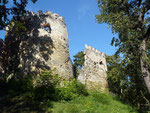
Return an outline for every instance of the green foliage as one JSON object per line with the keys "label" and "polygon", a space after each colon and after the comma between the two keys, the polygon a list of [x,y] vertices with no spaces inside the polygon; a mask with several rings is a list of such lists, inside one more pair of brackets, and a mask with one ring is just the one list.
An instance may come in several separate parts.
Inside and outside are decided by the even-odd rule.
{"label": "green foliage", "polygon": [[[139,68],[137,64],[137,67],[133,66],[133,63],[135,66],[137,62],[128,60],[129,59],[121,59],[120,57],[112,56],[107,56],[107,62],[108,70],[107,74],[108,76],[109,90],[119,96],[119,98],[125,102],[131,103],[131,104],[139,107],[141,112],[147,109],[148,111],[149,102],[148,100],[150,99],[148,95],[147,91],[144,85],[140,76],[140,73],[138,76],[139,70],[134,69],[137,68]],[[136,97],[138,98],[133,98]],[[140,105],[141,104],[143,105]]]}
{"label": "green foliage", "polygon": [[[4,104],[4,106],[10,103],[9,106],[12,105],[11,107],[4,107],[4,110],[9,111],[9,108],[12,108],[11,109],[11,111],[16,111],[16,107],[17,105],[17,112],[24,111],[30,112],[32,111],[37,112],[37,111],[34,110],[38,110],[38,112],[44,112],[61,113],[118,113],[137,113],[136,109],[134,109],[130,106],[122,103],[116,97],[111,94],[98,92],[87,92],[85,86],[78,81],[74,79],[72,80],[64,80],[54,73],[54,71],[48,71],[36,76],[30,75],[29,75],[24,78],[15,78],[14,76],[8,81],[7,86],[8,91],[7,94],[8,95],[12,98],[13,98],[13,102],[9,101]],[[20,104],[18,107],[19,102]],[[25,108],[27,109],[22,109]]]}
{"label": "green foliage", "polygon": [[58,94],[58,95],[61,101],[62,100],[71,100],[76,98],[81,95],[88,95],[88,93],[84,85],[82,84],[78,81],[74,79],[70,81],[66,80],[63,82],[63,86],[61,87],[59,87],[59,91],[60,91]]}
{"label": "green foliage", "polygon": [[85,97],[81,96],[72,100],[68,102],[64,102],[66,101],[59,103],[61,102],[54,102],[54,108],[52,109],[53,113],[138,113],[136,109],[133,108],[129,105],[121,103],[116,97],[111,95],[111,94],[102,93],[98,92],[90,92],[90,94],[89,95]]}
{"label": "green foliage", "polygon": [[125,78],[124,74],[122,70],[123,68],[121,64],[121,59],[119,56],[118,58],[115,56],[106,56],[107,63],[108,69],[107,75],[108,75],[109,90],[114,93],[120,95],[122,86],[123,84],[120,82],[123,81],[125,80]]}
{"label": "green foliage", "polygon": [[[8,5],[10,1],[8,0],[0,0],[0,30],[1,30],[5,29],[5,26],[11,21],[9,20],[13,18],[13,19],[18,21],[22,18],[21,17],[26,15],[27,11],[26,9],[25,9],[29,1],[29,0],[14,0],[12,1],[13,3],[12,7],[11,7]],[[31,0],[34,4],[37,0]]]}
{"label": "green foliage", "polygon": [[14,76],[6,83],[7,91],[9,95],[14,96],[21,95],[27,92],[32,92],[34,88],[33,87],[32,80],[33,82],[33,76],[30,75],[26,78],[20,78],[22,79],[18,78],[14,77]]}
{"label": "green foliage", "polygon": [[[55,88],[57,84],[60,84],[60,79],[57,74],[54,74],[52,69],[52,71],[44,72],[41,74],[37,76],[30,75],[24,76],[26,77],[15,76],[11,76],[11,79],[4,84],[8,87],[7,88],[8,91],[7,91],[9,95],[14,96],[22,95],[24,98],[28,98],[32,100],[44,100],[53,98],[55,95]],[[7,79],[9,77],[8,75]]]}
{"label": "green foliage", "polygon": [[73,59],[74,63],[73,66],[75,78],[77,78],[77,77],[79,73],[78,74],[78,69],[81,69],[83,67],[84,63],[84,52],[82,50],[80,53],[79,51],[76,55],[72,56],[75,58]]}
{"label": "green foliage", "polygon": [[96,100],[95,101],[99,102],[103,104],[109,105],[111,100],[110,94],[109,96],[106,92],[106,94],[97,92],[93,92],[91,93],[92,97]]}
{"label": "green foliage", "polygon": [[54,74],[53,71],[47,71],[45,72],[44,72],[38,76],[36,78],[33,82],[34,88],[34,95],[35,93],[34,99],[39,100],[45,100],[49,99],[52,100],[56,100],[56,92],[57,88],[56,90],[57,85],[61,84],[60,83],[60,79],[58,75],[59,74]]}
{"label": "green foliage", "polygon": [[77,54],[73,56],[74,58],[73,62],[74,60],[74,66],[77,66],[78,68],[82,68],[82,67],[84,64],[84,55],[83,51],[79,52]]}
{"label": "green foliage", "polygon": [[[149,65],[149,48],[150,26],[149,28],[150,23],[150,21],[149,23],[150,18],[148,15],[150,11],[149,8],[150,1],[148,0],[98,0],[98,6],[100,10],[100,14],[96,16],[97,22],[102,23],[107,23],[111,28],[113,33],[119,34],[118,35],[118,37],[113,37],[112,40],[111,45],[116,45],[114,46],[118,47],[117,51],[115,54],[117,57],[121,52],[122,58],[116,58],[112,56],[107,57],[108,67],[108,78],[110,90],[114,93],[120,96],[121,99],[134,105],[138,106],[138,107],[142,113],[143,109],[149,110],[145,107],[150,106],[150,102],[146,100],[150,100],[148,95],[149,85],[148,85],[150,82],[146,82],[149,78],[150,77],[144,78],[147,76],[140,76],[145,74],[146,73],[148,77],[148,73],[149,73],[147,65]],[[144,47],[140,45],[143,45],[144,42]],[[144,63],[144,66],[141,64]],[[146,91],[146,86],[147,86],[147,90]],[[136,98],[133,97],[138,97]]]}
{"label": "green foliage", "polygon": [[[25,23],[26,22],[24,22],[20,20],[21,21],[15,20],[14,19],[12,20],[11,21],[8,27],[9,27],[9,31],[8,32],[12,33],[15,37],[15,38],[19,38],[20,36],[25,35],[26,31],[27,33],[27,29]],[[17,40],[18,40],[19,39],[17,39]]]}
{"label": "green foliage", "polygon": [[55,75],[54,70],[50,71],[46,71],[36,76],[36,77],[32,75],[29,75],[24,78],[15,78],[13,75],[9,81],[7,82],[6,83],[8,91],[8,94],[14,96],[22,95],[24,98],[39,101],[45,101],[49,100],[54,101],[67,100],[71,100],[81,95],[88,95],[88,93],[84,85],[82,84],[78,81],[74,79],[72,80],[65,80],[58,76],[58,74],[56,74]]}

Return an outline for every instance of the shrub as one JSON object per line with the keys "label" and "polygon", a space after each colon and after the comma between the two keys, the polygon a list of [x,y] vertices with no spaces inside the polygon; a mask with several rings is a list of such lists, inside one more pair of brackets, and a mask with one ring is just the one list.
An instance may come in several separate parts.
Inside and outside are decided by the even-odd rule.
{"label": "shrub", "polygon": [[24,103],[25,101],[26,103],[30,102],[33,106],[36,105],[40,106],[38,107],[43,109],[41,110],[47,110],[51,111],[51,108],[48,108],[52,106],[51,102],[62,101],[67,101],[72,100],[80,96],[84,96],[89,94],[88,93],[84,85],[82,84],[78,81],[74,79],[69,80],[65,80],[58,76],[58,74],[55,74],[53,70],[51,71],[46,71],[36,76],[30,75],[23,78],[18,78],[13,77],[7,82],[7,86],[9,91],[8,94],[11,95],[12,98],[17,96],[18,97],[22,99]]}
{"label": "shrub", "polygon": [[11,79],[7,80],[6,78],[5,84],[7,92],[10,96],[17,96],[23,94],[27,92],[32,92],[33,88],[33,83],[32,85],[33,77],[32,75],[28,75],[28,77],[23,77],[25,78],[21,77],[19,78],[12,76]]}
{"label": "shrub", "polygon": [[56,96],[57,89],[56,87],[60,84],[60,80],[61,80],[59,76],[57,75],[59,74],[55,74],[54,75],[53,70],[51,71],[46,71],[39,75],[34,81],[34,92],[35,96],[34,98],[39,100],[43,100],[44,98],[44,100],[48,99],[55,100],[57,99],[57,94]]}
{"label": "shrub", "polygon": [[34,82],[34,92],[35,96],[34,98],[39,100],[43,100],[44,98],[44,100],[48,99],[53,100],[60,100],[58,101],[65,100],[71,100],[79,96],[80,95],[86,95],[88,94],[86,89],[85,86],[78,81],[74,79],[72,80],[63,80],[60,76],[59,78],[58,74],[54,74],[53,71],[48,71],[50,72],[46,71],[48,72],[43,72],[42,74],[38,76]]}
{"label": "shrub", "polygon": [[68,80],[66,80],[63,82],[63,86],[58,88],[59,90],[58,89],[59,93],[58,91],[59,100],[71,100],[81,95],[88,95],[88,93],[84,85],[82,84],[78,81],[74,79],[70,81]]}

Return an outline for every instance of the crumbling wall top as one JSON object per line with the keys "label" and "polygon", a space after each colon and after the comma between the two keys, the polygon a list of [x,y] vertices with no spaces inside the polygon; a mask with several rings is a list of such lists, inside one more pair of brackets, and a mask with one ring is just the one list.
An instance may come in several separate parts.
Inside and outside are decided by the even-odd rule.
{"label": "crumbling wall top", "polygon": [[64,17],[59,16],[59,14],[55,13],[50,12],[52,11],[47,11],[44,13],[40,10],[36,12],[38,13],[37,14],[32,11],[30,12],[28,12],[27,17],[35,17],[33,16],[43,17],[48,16],[50,18],[57,19],[59,21],[63,22],[65,25],[65,21]]}
{"label": "crumbling wall top", "polygon": [[[85,50],[90,50],[91,51],[95,53],[95,54],[105,58],[105,54],[101,52],[95,48],[92,47],[86,44],[85,46]],[[87,51],[85,51],[85,52],[86,52]]]}
{"label": "crumbling wall top", "polygon": [[98,50],[88,45],[85,45],[85,49],[84,53],[85,63],[84,65],[89,64],[86,62],[91,62],[92,61],[94,63],[99,64],[104,66],[104,70],[107,71],[106,57],[105,59],[105,57],[106,55]]}

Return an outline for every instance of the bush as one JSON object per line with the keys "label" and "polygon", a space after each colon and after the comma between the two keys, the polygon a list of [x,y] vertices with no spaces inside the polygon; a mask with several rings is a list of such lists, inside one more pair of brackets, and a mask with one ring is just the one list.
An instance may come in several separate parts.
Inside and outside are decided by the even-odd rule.
{"label": "bush", "polygon": [[36,77],[32,75],[26,76],[25,78],[21,78],[17,79],[13,77],[8,81],[7,86],[8,84],[9,94],[10,94],[14,96],[17,95],[21,95],[25,98],[26,98],[34,100],[43,101],[50,100],[52,101],[71,100],[81,95],[88,95],[88,93],[84,85],[82,84],[78,81],[74,79],[70,80],[64,80],[56,74],[55,74],[53,70],[51,71],[46,71],[42,73],[41,74],[36,76]]}
{"label": "bush", "polygon": [[33,76],[32,75],[28,75],[28,77],[22,78],[21,77],[19,78],[13,76],[11,79],[5,81],[5,85],[7,90],[7,93],[11,96],[16,96],[21,95],[27,92],[32,92],[33,90],[33,81],[32,83],[33,79]]}
{"label": "bush", "polygon": [[68,100],[66,101],[71,100],[81,95],[88,95],[88,93],[84,85],[82,84],[78,81],[74,79],[70,81],[69,80],[65,80],[63,83],[63,86],[58,88],[59,89],[58,96],[59,96],[59,100]]}
{"label": "bush", "polygon": [[[31,109],[35,108],[38,109],[45,111],[50,112],[53,110],[51,109],[53,105],[52,103],[56,102],[69,101],[79,97],[79,96],[83,96],[88,95],[88,93],[84,85],[82,84],[78,81],[74,79],[70,80],[65,80],[60,77],[52,71],[46,71],[39,75],[35,76],[31,75],[27,76],[24,78],[15,78],[14,76],[9,79],[8,82],[5,82],[8,90],[8,97],[17,101],[17,102],[21,102],[27,107],[26,105],[30,104]],[[20,109],[25,108],[23,107],[21,108],[17,108]],[[74,110],[76,109],[72,109],[72,113]],[[15,110],[15,107],[11,107],[14,108]]]}
{"label": "bush", "polygon": [[65,100],[71,100],[79,96],[80,95],[86,95],[88,94],[86,89],[85,86],[78,81],[74,79],[72,80],[63,80],[60,76],[59,78],[58,74],[54,74],[53,71],[48,71],[50,72],[45,72],[38,76],[34,83],[34,90],[35,98],[39,100],[43,100],[44,98],[44,100],[48,99],[56,101],[57,99],[57,101],[60,100],[58,101]]}
{"label": "bush", "polygon": [[[28,76],[25,78],[21,78],[17,79],[13,77],[8,82],[5,82],[10,94],[17,97],[16,99],[22,103],[25,103],[23,107],[18,107],[17,109],[21,109],[25,107],[29,104],[29,106],[43,111],[57,113],[137,113],[137,110],[132,108],[130,105],[127,105],[122,103],[112,95],[107,93],[94,92],[90,92],[88,93],[84,85],[82,84],[78,81],[74,79],[70,80],[64,80],[52,71],[46,71],[48,72],[44,72],[41,74],[36,76],[36,78],[32,75]],[[11,104],[14,107],[9,107],[16,110],[15,105]],[[19,105],[18,102],[17,105]],[[22,98],[19,97],[24,97]]]}
{"label": "bush", "polygon": [[57,92],[57,87],[60,83],[60,79],[61,80],[59,76],[57,75],[59,74],[54,74],[53,71],[47,71],[45,72],[44,72],[37,77],[34,81],[34,95],[35,93],[34,99],[43,100],[44,98],[44,100],[48,99],[55,100],[57,99],[57,94],[56,96]]}

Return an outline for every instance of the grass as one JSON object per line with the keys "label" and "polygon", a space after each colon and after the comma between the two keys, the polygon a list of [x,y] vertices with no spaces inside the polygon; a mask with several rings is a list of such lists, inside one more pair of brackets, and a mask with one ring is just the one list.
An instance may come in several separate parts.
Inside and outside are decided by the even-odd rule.
{"label": "grass", "polygon": [[8,82],[4,82],[0,83],[0,90],[4,92],[0,92],[0,113],[138,113],[136,109],[131,107],[130,105],[122,103],[117,97],[107,92],[92,92],[87,91],[86,87],[78,81],[74,80],[76,79],[70,80],[63,80],[63,85],[61,85],[61,80],[57,75],[55,76],[50,72],[44,72],[37,80],[37,84],[33,84],[33,80],[34,80],[32,76],[30,77],[19,80],[12,79]]}
{"label": "grass", "polygon": [[54,113],[138,113],[136,109],[131,107],[130,105],[126,104],[124,104],[117,99],[117,97],[116,97],[111,94],[104,93],[100,93],[96,92],[97,93],[91,93],[87,96],[81,96],[77,98],[67,102],[68,101],[57,102],[53,102],[53,108],[49,108],[49,111],[52,111]]}
{"label": "grass", "polygon": [[80,96],[72,100],[68,101],[63,100],[61,101],[53,101],[49,100],[44,102],[40,101],[41,102],[29,100],[24,98],[25,97],[20,96],[8,98],[6,100],[5,99],[3,105],[0,101],[0,113],[138,113],[136,109],[127,104],[125,104],[118,100],[117,97],[112,95],[113,94],[106,93],[94,92],[90,92],[88,96]]}

